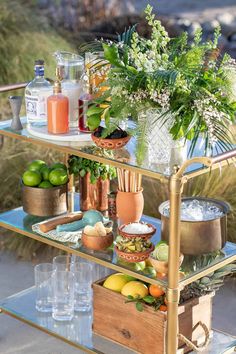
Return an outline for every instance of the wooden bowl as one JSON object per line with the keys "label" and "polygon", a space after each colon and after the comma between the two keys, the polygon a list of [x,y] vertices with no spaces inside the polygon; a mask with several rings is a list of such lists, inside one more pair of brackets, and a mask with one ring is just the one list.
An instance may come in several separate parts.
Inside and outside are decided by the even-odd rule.
{"label": "wooden bowl", "polygon": [[104,250],[111,246],[113,242],[113,233],[111,232],[109,233],[105,236],[96,236],[88,235],[83,232],[82,234],[82,238],[81,238],[83,246],[84,246],[89,249],[98,251],[100,250]]}
{"label": "wooden bowl", "polygon": [[126,238],[134,238],[139,237],[146,240],[150,238],[155,234],[156,230],[156,228],[151,224],[143,222],[137,222],[141,224],[146,224],[147,226],[152,228],[152,231],[148,232],[150,233],[142,234],[134,234],[128,233],[123,231],[124,227],[133,223],[128,223],[121,225],[118,229],[119,235]]}
{"label": "wooden bowl", "polygon": [[46,189],[42,188],[26,186],[22,182],[22,189],[21,187],[22,195],[22,200],[23,210],[27,213],[31,215],[43,217],[52,216],[56,216],[67,212],[68,207],[67,184]]}
{"label": "wooden bowl", "polygon": [[140,262],[145,260],[149,257],[150,253],[154,250],[154,245],[152,245],[149,249],[143,252],[124,252],[119,250],[117,246],[114,247],[115,252],[117,253],[118,257],[127,262],[132,263]]}
{"label": "wooden bowl", "polygon": [[97,146],[103,148],[112,150],[121,148],[127,144],[131,137],[132,136],[128,135],[126,137],[114,139],[96,137],[93,132],[91,135],[92,139]]}
{"label": "wooden bowl", "polygon": [[[149,260],[152,266],[158,273],[167,274],[168,274],[168,261],[160,261],[155,259],[151,257],[151,255],[150,254]],[[183,254],[180,254],[179,259],[179,268],[183,262],[184,256]]]}

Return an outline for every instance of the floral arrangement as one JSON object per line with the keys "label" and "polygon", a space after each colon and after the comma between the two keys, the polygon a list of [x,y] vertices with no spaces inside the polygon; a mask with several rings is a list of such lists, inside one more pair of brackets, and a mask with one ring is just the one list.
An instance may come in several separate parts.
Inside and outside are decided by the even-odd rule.
{"label": "floral arrangement", "polygon": [[218,42],[220,35],[220,28],[216,28],[213,40],[202,42],[202,31],[197,29],[192,43],[189,43],[188,34],[184,32],[178,38],[170,38],[161,23],[152,12],[152,7],[148,5],[145,11],[147,23],[152,29],[151,37],[147,39],[140,36],[134,26],[119,36],[117,41],[101,42],[104,52],[104,57],[111,66],[107,80],[103,85],[110,88],[94,101],[94,105],[88,111],[89,118],[88,123],[90,129],[95,130],[101,124],[101,119],[105,120],[106,128],[103,132],[103,137],[109,135],[121,121],[129,117],[137,121],[137,128],[136,132],[139,138],[143,139],[147,130],[147,120],[138,118],[141,112],[146,112],[150,109],[155,109],[159,113],[156,119],[160,120],[161,124],[169,123],[169,131],[174,140],[182,138],[191,140],[191,155],[200,135],[205,139],[205,151],[214,145],[221,151],[227,150],[231,141],[229,125],[235,122],[236,98],[233,91],[232,71],[236,72],[236,62],[227,54],[221,56],[218,49]]}

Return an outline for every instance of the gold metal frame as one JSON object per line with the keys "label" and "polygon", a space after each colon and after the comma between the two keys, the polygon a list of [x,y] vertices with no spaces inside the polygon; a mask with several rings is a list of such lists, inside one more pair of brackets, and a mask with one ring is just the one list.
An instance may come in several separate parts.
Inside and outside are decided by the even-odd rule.
{"label": "gold metal frame", "polygon": [[[181,197],[184,184],[190,179],[208,172],[211,170],[233,163],[236,156],[236,149],[213,158],[205,157],[194,158],[186,161],[181,167],[175,166],[174,172],[170,179],[170,236],[169,259],[168,285],[167,292],[168,306],[167,321],[166,344],[166,354],[176,354],[178,346],[178,307],[180,287],[189,283],[207,274],[213,270],[217,269],[235,260],[236,256],[213,266],[205,271],[200,272],[192,277],[180,283],[178,278],[180,241],[180,213]],[[26,136],[17,135],[10,131],[1,129],[0,134],[13,138],[35,144],[40,145],[69,154],[75,155],[129,170],[160,180],[166,180],[167,178],[160,174],[152,171],[146,170],[120,162],[108,159],[103,157],[91,155],[71,147],[57,145],[46,141],[34,139]],[[23,231],[20,233],[32,238],[71,253],[79,255],[84,258],[94,261],[94,257],[63,245],[51,240],[46,239],[29,232]],[[159,282],[136,273],[125,269],[126,273],[137,277],[141,280],[154,284],[161,284]],[[184,174],[187,167],[194,163],[199,163],[207,167],[197,170],[193,172]],[[119,266],[110,263],[109,266],[106,261],[96,259],[97,263],[115,270],[120,270]],[[0,222],[0,225],[13,231],[19,232],[21,231],[12,226]],[[25,321],[36,327],[38,327],[28,321]]]}
{"label": "gold metal frame", "polygon": [[224,161],[229,164],[234,163],[234,158],[236,155],[236,149],[233,150],[212,158],[208,157],[197,157],[186,161],[181,167],[175,166],[173,175],[171,176],[170,185],[170,225],[169,248],[169,266],[168,281],[167,298],[168,302],[167,323],[166,343],[167,345],[167,354],[176,354],[178,347],[178,306],[180,290],[178,273],[179,271],[180,236],[180,218],[181,196],[183,190],[183,186],[191,176],[183,175],[187,167],[194,163],[200,163],[210,168]]}

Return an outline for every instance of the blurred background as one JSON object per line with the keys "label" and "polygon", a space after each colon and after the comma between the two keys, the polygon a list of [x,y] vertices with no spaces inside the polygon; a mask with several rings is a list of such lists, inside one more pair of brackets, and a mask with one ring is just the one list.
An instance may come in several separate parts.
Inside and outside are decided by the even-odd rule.
{"label": "blurred background", "polygon": [[[148,2],[154,7],[154,11],[167,29],[171,36],[175,36],[186,30],[192,38],[196,28],[203,27],[204,38],[211,37],[216,27],[220,24],[222,29],[222,35],[220,39],[220,48],[222,53],[226,51],[236,58],[236,5],[235,0],[227,0],[223,2],[219,0],[176,0],[168,1],[162,0],[156,1],[130,0],[0,0],[0,85],[13,83],[30,81],[33,77],[33,70],[34,60],[41,58],[45,60],[46,77],[54,78],[55,61],[52,55],[56,50],[67,50],[73,52],[79,52],[81,44],[102,37],[107,39],[114,38],[126,28],[133,24],[138,23],[138,30],[144,36],[149,36],[149,29],[142,13]],[[28,162],[39,157],[49,162],[64,158],[52,151],[28,145],[5,137],[1,142],[1,163],[0,167],[1,187],[0,207],[2,211],[21,205],[19,179]],[[231,205],[232,211],[229,220],[229,239],[235,241],[234,229],[236,224],[234,215],[236,208],[236,180],[233,166],[224,169],[221,174],[217,171],[205,177],[198,178],[188,184],[185,194],[211,196],[228,201]],[[45,251],[45,246],[24,237],[11,235],[5,231],[1,231],[1,248],[15,251],[18,256],[29,259],[37,257],[37,252]],[[168,188],[148,178],[145,183],[145,214],[157,216],[159,203],[168,198]],[[11,114],[6,92],[0,95],[0,120],[10,118]],[[24,90],[19,90],[16,94],[24,95]],[[154,192],[156,199],[151,198]],[[24,109],[22,104],[22,115]]]}

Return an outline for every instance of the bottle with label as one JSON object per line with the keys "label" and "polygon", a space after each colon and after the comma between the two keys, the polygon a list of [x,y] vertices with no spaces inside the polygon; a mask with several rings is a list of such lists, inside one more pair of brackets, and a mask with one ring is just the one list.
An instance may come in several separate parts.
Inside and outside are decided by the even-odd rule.
{"label": "bottle with label", "polygon": [[35,78],[26,86],[25,93],[26,112],[27,118],[27,124],[33,127],[37,127],[42,126],[47,124],[47,99],[52,93],[52,86],[49,81],[44,78],[44,60],[36,60],[34,69],[35,71]]}
{"label": "bottle with label", "polygon": [[86,113],[90,105],[93,104],[92,101],[93,100],[92,89],[89,78],[89,74],[87,70],[87,74],[84,77],[84,90],[83,88],[84,93],[79,97],[78,104],[79,125],[79,131],[86,133],[90,133],[91,132],[88,127],[87,124],[87,115]]}
{"label": "bottle with label", "polygon": [[62,94],[60,76],[59,72],[59,68],[57,68],[56,73],[56,80],[53,87],[53,95],[49,96],[47,100],[47,106],[48,128],[48,132],[52,134],[64,134],[69,132],[69,101],[68,97],[67,97]]}

